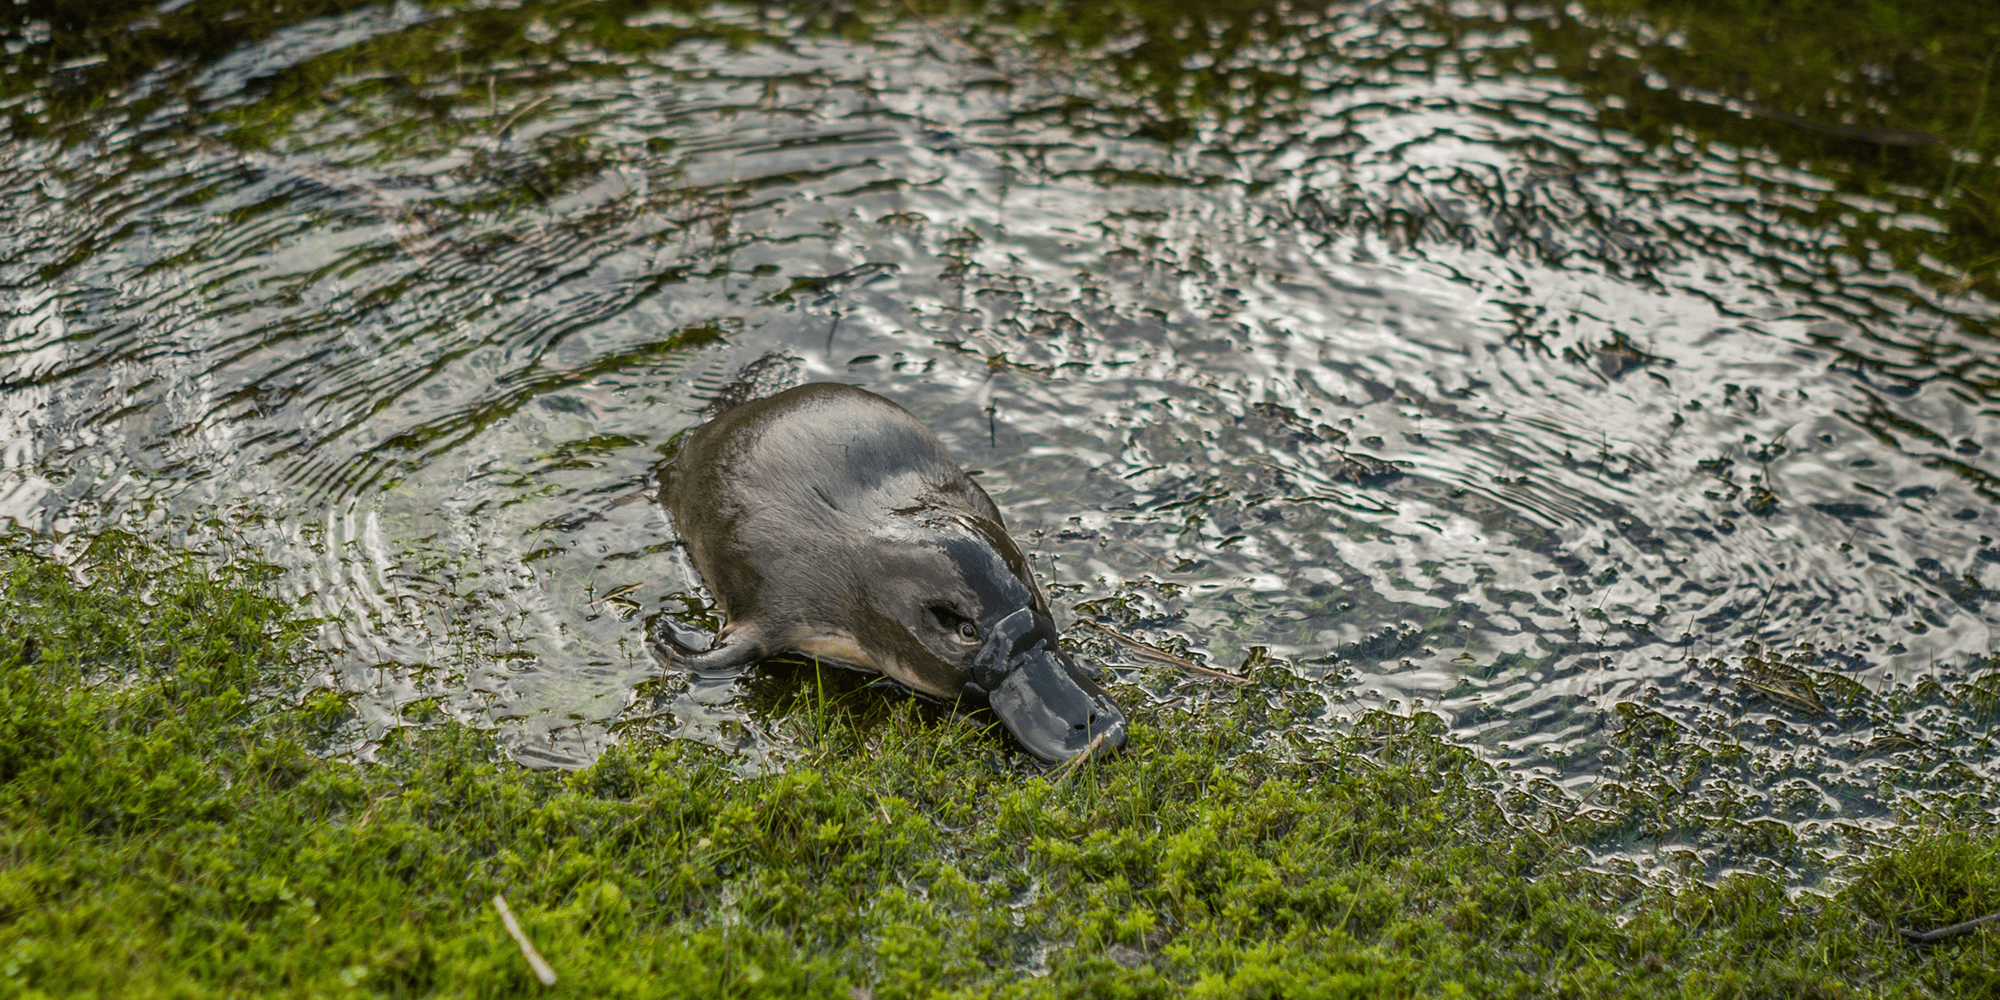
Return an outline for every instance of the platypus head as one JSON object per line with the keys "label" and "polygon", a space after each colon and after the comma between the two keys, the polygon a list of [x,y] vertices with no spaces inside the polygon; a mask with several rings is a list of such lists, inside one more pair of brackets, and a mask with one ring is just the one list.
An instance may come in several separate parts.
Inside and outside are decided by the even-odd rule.
{"label": "platypus head", "polygon": [[1048,608],[1015,544],[986,517],[930,517],[909,519],[883,535],[884,557],[866,583],[866,611],[877,623],[865,641],[880,670],[915,689],[947,700],[985,701],[1025,749],[1045,763],[1067,760],[1088,749],[1106,755],[1125,746],[1127,721],[1094,677],[1063,650]]}

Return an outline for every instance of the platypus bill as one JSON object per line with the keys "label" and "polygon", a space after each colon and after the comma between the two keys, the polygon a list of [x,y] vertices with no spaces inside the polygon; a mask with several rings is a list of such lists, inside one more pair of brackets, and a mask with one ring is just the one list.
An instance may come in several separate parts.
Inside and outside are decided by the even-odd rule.
{"label": "platypus bill", "polygon": [[1116,750],[1126,743],[1127,721],[1097,682],[1062,649],[1045,598],[987,494],[952,461],[941,442],[909,412],[885,398],[852,386],[817,382],[737,405],[696,430],[660,476],[660,498],[728,622],[708,650],[697,651],[661,635],[662,651],[678,666],[703,673],[738,668],[786,651],[889,677],[915,690],[944,700],[989,704],[1002,723],[1030,753],[1045,763],[1068,759],[1088,749]]}

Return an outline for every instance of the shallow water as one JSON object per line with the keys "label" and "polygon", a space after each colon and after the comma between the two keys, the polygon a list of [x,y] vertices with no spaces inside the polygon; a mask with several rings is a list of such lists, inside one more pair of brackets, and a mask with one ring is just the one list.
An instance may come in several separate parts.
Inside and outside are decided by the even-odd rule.
{"label": "shallow water", "polygon": [[[1251,667],[1290,736],[1335,730],[1371,709],[1432,712],[1535,797],[1594,819],[1605,865],[1703,872],[1753,864],[1785,871],[1901,824],[1994,818],[1996,524],[1994,302],[1898,266],[1829,205],[1884,232],[1940,225],[1907,205],[1868,202],[1766,152],[1681,141],[1649,145],[1610,128],[1570,80],[1511,66],[1526,37],[1503,27],[1446,33],[1397,3],[1276,16],[1198,74],[1205,105],[1176,117],[1130,76],[1129,39],[1063,56],[967,20],[856,21],[835,32],[765,9],[613,10],[587,23],[504,4],[489,9],[376,6],[281,25],[216,57],[139,74],[70,125],[0,139],[0,304],[1,518],[64,538],[135,524],[274,561],[301,607],[324,620],[325,683],[355,695],[355,750],[428,705],[492,726],[525,763],[579,765],[624,726],[658,727],[734,749],[749,770],[782,760],[786,745],[734,689],[660,680],[641,622],[699,587],[646,490],[652,469],[715,392],[759,358],[770,379],[851,381],[892,397],[929,422],[999,503],[1068,621],[1087,617],[1221,668]],[[533,58],[464,60],[458,73],[390,72],[400,46],[447,53],[494,17],[523,30]],[[1230,694],[1076,633],[1140,697],[1188,711]],[[12,114],[51,116],[17,95]]]}

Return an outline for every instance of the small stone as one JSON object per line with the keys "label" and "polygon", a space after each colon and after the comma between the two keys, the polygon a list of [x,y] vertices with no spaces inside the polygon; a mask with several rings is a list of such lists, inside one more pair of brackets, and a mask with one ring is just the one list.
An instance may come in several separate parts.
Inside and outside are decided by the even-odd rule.
{"label": "small stone", "polygon": [[1135,949],[1119,944],[1114,943],[1107,948],[1105,955],[1121,966],[1127,968],[1135,968],[1147,962],[1146,954]]}

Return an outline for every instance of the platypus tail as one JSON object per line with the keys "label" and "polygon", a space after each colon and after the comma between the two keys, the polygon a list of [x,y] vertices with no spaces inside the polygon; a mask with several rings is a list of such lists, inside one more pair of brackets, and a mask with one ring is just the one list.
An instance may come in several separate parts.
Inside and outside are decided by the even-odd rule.
{"label": "platypus tail", "polygon": [[[744,403],[770,396],[804,384],[806,377],[803,359],[781,351],[766,354],[744,365],[708,394],[704,415],[711,418]],[[697,381],[696,391],[706,387]]]}
{"label": "platypus tail", "polygon": [[[718,383],[714,374],[704,375],[693,384],[696,394],[706,391],[703,415],[708,421],[739,405],[779,393],[802,384],[806,381],[803,359],[781,351],[773,351],[749,362]],[[677,434],[663,449],[665,458],[655,471],[656,494],[664,504],[672,495],[675,462],[680,444],[695,428],[690,427]]]}

